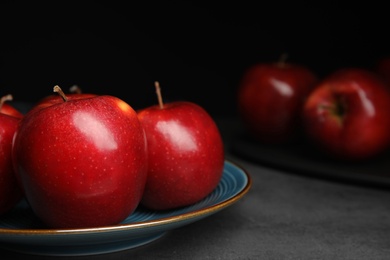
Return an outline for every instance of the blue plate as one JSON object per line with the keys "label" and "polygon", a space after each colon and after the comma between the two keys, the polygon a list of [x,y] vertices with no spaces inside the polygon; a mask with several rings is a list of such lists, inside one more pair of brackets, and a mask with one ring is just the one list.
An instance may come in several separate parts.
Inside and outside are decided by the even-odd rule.
{"label": "blue plate", "polygon": [[46,255],[92,255],[113,252],[137,247],[151,242],[161,237],[167,232],[174,229],[197,221],[213,214],[235,203],[247,193],[251,186],[251,178],[245,170],[233,162],[225,161],[222,179],[214,191],[201,201],[192,205],[175,210],[163,211],[153,211],[142,209],[138,209],[118,225],[95,228],[75,229],[45,229],[42,223],[33,213],[27,203],[23,201],[10,212],[0,218],[0,247],[10,250],[31,254]]}

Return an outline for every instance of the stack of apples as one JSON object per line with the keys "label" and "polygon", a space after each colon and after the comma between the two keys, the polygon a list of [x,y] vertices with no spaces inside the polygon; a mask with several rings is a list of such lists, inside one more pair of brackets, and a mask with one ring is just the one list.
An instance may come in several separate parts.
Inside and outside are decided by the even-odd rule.
{"label": "stack of apples", "polygon": [[319,78],[310,68],[291,63],[284,62],[271,63],[266,62],[253,65],[245,71],[238,89],[238,112],[243,124],[247,130],[248,134],[263,144],[281,144],[302,142],[309,143],[313,150],[327,155],[329,159],[335,159],[347,162],[354,162],[374,158],[389,148],[390,144],[390,89],[389,82],[385,80],[384,74],[390,75],[389,70],[384,67],[389,63],[381,62],[377,70],[356,67],[340,68],[323,78]]}
{"label": "stack of apples", "polygon": [[126,102],[116,96],[81,93],[65,94],[58,85],[54,87],[55,95],[48,95],[35,104],[26,114],[10,113],[12,106],[3,102],[0,117],[0,189],[0,214],[5,214],[24,198],[29,204],[35,214],[48,228],[83,228],[98,227],[118,224],[131,214],[140,206],[153,210],[167,210],[187,206],[203,199],[216,188],[223,174],[224,160],[224,147],[218,127],[210,115],[201,107],[195,103],[184,101],[177,101],[163,104],[159,85],[156,81],[156,87],[159,103],[136,111]]}

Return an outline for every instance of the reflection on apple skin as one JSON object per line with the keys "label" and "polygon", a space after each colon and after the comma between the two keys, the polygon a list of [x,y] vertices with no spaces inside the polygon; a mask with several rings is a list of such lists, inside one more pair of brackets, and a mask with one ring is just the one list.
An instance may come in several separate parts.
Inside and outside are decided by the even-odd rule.
{"label": "reflection on apple skin", "polygon": [[164,139],[168,140],[177,149],[181,150],[185,152],[198,150],[197,144],[194,137],[192,136],[191,131],[179,122],[175,120],[171,120],[169,121],[161,121],[156,124],[156,128],[164,137]]}

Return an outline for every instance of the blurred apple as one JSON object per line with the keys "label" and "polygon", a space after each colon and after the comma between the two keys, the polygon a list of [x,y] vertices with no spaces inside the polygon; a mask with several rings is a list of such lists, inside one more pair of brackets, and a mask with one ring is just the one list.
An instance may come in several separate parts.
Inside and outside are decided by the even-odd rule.
{"label": "blurred apple", "polygon": [[346,160],[357,160],[370,158],[380,153],[389,147],[390,139],[390,96],[389,89],[382,79],[374,72],[358,68],[345,68],[334,72],[317,85],[315,89],[311,92],[303,108],[303,123],[306,133],[310,140],[329,155],[335,158]]}
{"label": "blurred apple", "polygon": [[300,112],[305,99],[310,91],[318,81],[317,76],[308,68],[301,65],[286,62],[283,58],[279,62],[271,63],[258,63],[249,67],[244,73],[238,88],[238,94],[237,99],[239,115],[249,134],[259,141],[267,143],[282,143],[287,142],[295,138],[300,131]]}

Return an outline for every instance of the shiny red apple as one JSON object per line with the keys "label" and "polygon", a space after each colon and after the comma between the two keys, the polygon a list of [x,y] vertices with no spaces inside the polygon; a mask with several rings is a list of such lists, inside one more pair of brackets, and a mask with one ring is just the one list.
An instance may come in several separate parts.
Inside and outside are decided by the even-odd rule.
{"label": "shiny red apple", "polygon": [[21,181],[26,198],[36,215],[48,226],[54,228],[83,228],[103,226],[118,224],[134,211],[140,202],[146,182],[147,172],[147,151],[145,135],[136,113],[130,105],[117,97],[106,95],[74,99],[67,99],[57,85],[54,90],[61,94],[62,100],[37,109],[32,109],[25,115],[16,132],[13,145],[13,156],[14,168]]}
{"label": "shiny red apple", "polygon": [[376,74],[368,70],[357,68],[345,68],[334,72],[317,85],[315,89],[311,92],[303,108],[303,119],[305,131],[310,140],[331,156],[339,159],[352,160],[358,160],[370,158],[380,153],[389,147],[390,140],[390,96],[389,89],[382,79]]}
{"label": "shiny red apple", "polygon": [[15,174],[12,163],[12,141],[20,120],[19,116],[21,113],[16,108],[9,106],[4,114],[4,110],[5,101],[12,100],[12,95],[5,95],[0,100],[0,216],[13,208],[23,197],[23,193],[20,187]]}
{"label": "shiny red apple", "polygon": [[156,81],[156,87],[159,100],[159,104],[144,108],[138,111],[138,117],[145,131],[148,149],[148,176],[141,204],[146,207],[155,210],[166,210],[190,205],[203,199],[216,188],[222,176],[224,164],[224,148],[222,139],[218,128],[212,117],[201,107],[194,103],[186,101],[176,101],[163,104],[158,83]]}
{"label": "shiny red apple", "polygon": [[250,135],[259,141],[269,143],[283,143],[291,140],[295,138],[300,129],[300,112],[304,101],[311,88],[319,81],[314,72],[302,65],[290,63],[282,60],[274,63],[258,63],[249,67],[244,73],[238,87],[237,103],[239,116],[243,124]]}

